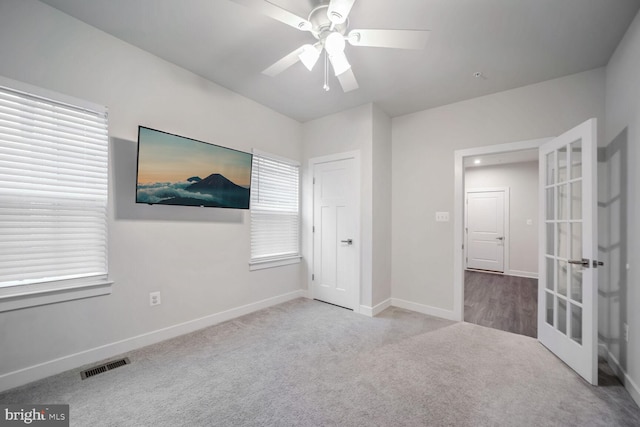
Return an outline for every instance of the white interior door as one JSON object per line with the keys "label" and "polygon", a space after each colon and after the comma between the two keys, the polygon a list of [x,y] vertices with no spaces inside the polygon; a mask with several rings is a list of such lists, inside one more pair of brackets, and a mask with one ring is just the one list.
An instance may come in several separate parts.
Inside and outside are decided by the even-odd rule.
{"label": "white interior door", "polygon": [[597,233],[596,120],[592,119],[541,146],[539,154],[540,163],[540,219],[540,243],[538,315],[538,337],[541,342],[591,384],[597,385],[597,260]]}
{"label": "white interior door", "polygon": [[314,164],[314,210],[313,229],[314,255],[312,283],[313,298],[355,310],[358,304],[356,300],[357,272],[359,268],[357,252],[360,245],[356,238],[357,216],[356,207],[356,198],[355,159],[351,158],[323,163]]}
{"label": "white interior door", "polygon": [[489,191],[480,191],[468,190],[466,203],[467,259],[467,268],[504,272],[505,214],[505,190]]}

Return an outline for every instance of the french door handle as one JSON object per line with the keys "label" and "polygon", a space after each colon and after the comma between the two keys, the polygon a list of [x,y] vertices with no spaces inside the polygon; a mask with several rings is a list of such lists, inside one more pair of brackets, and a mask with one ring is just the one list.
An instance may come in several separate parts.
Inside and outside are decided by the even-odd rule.
{"label": "french door handle", "polygon": [[581,258],[583,259],[579,260],[568,260],[569,265],[570,264],[574,264],[581,265],[586,268],[589,267],[590,263],[588,259]]}
{"label": "french door handle", "polygon": [[586,268],[587,267],[591,264],[593,268],[597,268],[598,266],[602,266],[605,264],[601,261],[594,260],[590,263],[588,259],[583,259],[581,260],[569,260],[568,263],[581,265]]}
{"label": "french door handle", "polygon": [[345,244],[351,245],[353,244],[353,240],[352,239],[348,239],[346,240],[341,240],[342,243],[347,243]]}

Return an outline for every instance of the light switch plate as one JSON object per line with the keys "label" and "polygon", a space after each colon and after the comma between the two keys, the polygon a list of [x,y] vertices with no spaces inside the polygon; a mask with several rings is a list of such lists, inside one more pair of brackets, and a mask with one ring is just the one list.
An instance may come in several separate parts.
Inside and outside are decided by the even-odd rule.
{"label": "light switch plate", "polygon": [[449,222],[450,219],[449,212],[436,212],[435,214],[435,218],[436,222]]}

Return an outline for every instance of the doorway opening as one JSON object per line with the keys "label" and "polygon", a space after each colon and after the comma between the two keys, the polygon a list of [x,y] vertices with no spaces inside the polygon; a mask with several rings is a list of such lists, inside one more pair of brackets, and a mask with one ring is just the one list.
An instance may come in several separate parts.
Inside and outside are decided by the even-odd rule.
{"label": "doorway opening", "polygon": [[537,334],[537,305],[538,197],[538,149],[469,157],[465,159],[464,179],[465,193],[465,210],[464,249],[465,253],[464,292],[464,321],[476,324],[536,338]]}
{"label": "doorway opening", "polygon": [[538,183],[538,148],[549,138],[456,151],[456,203],[454,215],[456,244],[461,249],[454,261],[454,308],[459,320],[533,337],[537,337],[538,209],[537,205]]}

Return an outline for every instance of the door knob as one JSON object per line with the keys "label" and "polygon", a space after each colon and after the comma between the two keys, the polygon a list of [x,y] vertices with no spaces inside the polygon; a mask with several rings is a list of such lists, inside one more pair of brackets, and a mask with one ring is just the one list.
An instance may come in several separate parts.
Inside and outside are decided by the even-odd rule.
{"label": "door knob", "polygon": [[351,245],[353,244],[353,240],[352,239],[348,239],[346,240],[341,240],[342,243],[347,243],[345,244]]}
{"label": "door knob", "polygon": [[504,237],[497,237],[496,240],[500,240],[500,241],[504,240]]}

